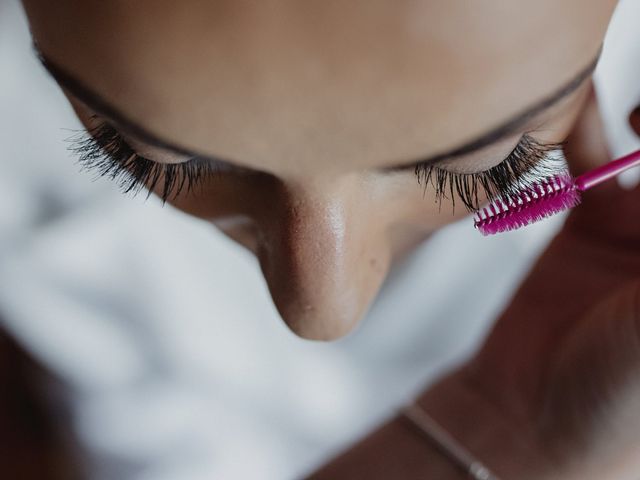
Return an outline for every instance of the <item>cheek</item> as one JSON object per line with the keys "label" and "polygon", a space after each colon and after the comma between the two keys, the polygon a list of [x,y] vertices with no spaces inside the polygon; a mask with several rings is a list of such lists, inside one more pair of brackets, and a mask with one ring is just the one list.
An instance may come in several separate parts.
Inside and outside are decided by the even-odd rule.
{"label": "cheek", "polygon": [[168,203],[188,214],[206,220],[212,221],[229,217],[244,216],[253,217],[260,214],[259,210],[264,210],[265,206],[281,202],[277,180],[272,176],[264,174],[238,175],[225,174],[212,176],[175,198],[169,199]]}
{"label": "cheek", "polygon": [[257,255],[259,248],[259,244],[258,240],[260,233],[255,222],[249,217],[241,215],[230,216],[213,220],[211,221],[217,228],[231,239]]}

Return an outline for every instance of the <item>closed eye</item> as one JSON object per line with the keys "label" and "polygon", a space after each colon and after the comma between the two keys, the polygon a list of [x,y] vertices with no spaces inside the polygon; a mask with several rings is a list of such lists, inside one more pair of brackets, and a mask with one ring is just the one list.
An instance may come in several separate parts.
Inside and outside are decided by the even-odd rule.
{"label": "closed eye", "polygon": [[[116,182],[123,192],[136,194],[146,187],[151,192],[157,192],[164,202],[174,199],[182,194],[192,193],[209,180],[221,174],[245,175],[256,174],[253,170],[240,168],[223,161],[195,156],[183,157],[184,161],[169,163],[155,161],[142,155],[109,123],[99,122],[96,126],[82,134],[71,139],[70,150],[75,153],[84,169],[95,171],[98,177],[106,177]],[[418,162],[412,166],[419,184],[426,190],[432,187],[435,191],[436,201],[441,205],[444,200],[450,200],[454,209],[457,198],[470,212],[480,209],[480,202],[485,199],[491,200],[512,194],[524,186],[528,186],[541,178],[557,173],[564,167],[555,154],[562,148],[562,144],[542,144],[526,133],[505,160],[488,170],[472,173],[454,172],[431,162]]]}
{"label": "closed eye", "polygon": [[124,193],[138,194],[145,186],[150,192],[157,191],[164,202],[185,193],[192,192],[209,178],[224,171],[224,163],[198,157],[192,157],[180,163],[161,163],[142,156],[133,149],[116,129],[107,123],[100,123],[95,127],[70,139],[71,144],[69,148],[77,156],[82,168],[96,172],[98,177],[106,177],[116,182]]}
{"label": "closed eye", "polygon": [[563,143],[541,143],[529,134],[524,134],[516,146],[502,162],[484,171],[469,173],[454,172],[431,162],[422,162],[415,165],[414,170],[419,182],[425,190],[430,187],[435,189],[436,201],[441,205],[444,199],[449,199],[455,209],[456,197],[460,200],[468,211],[478,211],[482,201],[487,200],[491,201],[509,196],[524,188],[529,187],[541,179],[558,173],[566,168],[561,154]]}

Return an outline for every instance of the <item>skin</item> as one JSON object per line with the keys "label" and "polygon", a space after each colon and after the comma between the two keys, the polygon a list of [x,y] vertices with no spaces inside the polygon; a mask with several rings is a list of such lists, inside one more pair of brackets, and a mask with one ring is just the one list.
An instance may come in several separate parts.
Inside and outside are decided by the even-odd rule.
{"label": "skin", "polygon": [[[275,304],[287,325],[298,335],[312,339],[336,339],[352,330],[368,309],[392,264],[436,229],[465,214],[460,207],[453,216],[446,201],[440,213],[431,189],[424,194],[411,170],[391,173],[379,168],[404,164],[452,149],[479,136],[559,88],[587,66],[598,53],[615,1],[599,1],[585,9],[581,0],[547,1],[480,2],[359,0],[351,2],[241,1],[59,1],[29,0],[24,2],[35,38],[42,52],[138,124],[169,142],[252,169],[253,174],[228,173],[206,184],[198,195],[183,195],[174,202],[177,207],[211,222],[256,253]],[[444,167],[458,172],[476,172],[494,166],[507,156],[525,130],[542,142],[561,142],[568,134],[589,88],[588,83],[509,137],[484,150],[448,161]],[[138,143],[150,159],[175,163],[184,159]],[[72,104],[86,125],[92,112],[67,91]]]}
{"label": "skin", "polygon": [[[588,64],[599,48],[615,2],[550,1],[460,3],[447,1],[381,2],[196,2],[109,2],[48,2],[25,1],[36,38],[43,52],[153,133],[171,142],[257,170],[257,174],[223,176],[196,197],[177,198],[176,206],[211,221],[257,253],[276,306],[291,329],[307,338],[332,339],[349,331],[366,310],[392,262],[453,217],[439,212],[428,193],[424,199],[411,174],[382,172],[378,168],[437,154],[474,138],[561,85]],[[476,355],[423,393],[417,402],[461,443],[505,479],[635,479],[640,468],[637,410],[640,387],[640,228],[640,187],[627,192],[612,182],[584,195],[584,204],[572,212],[565,227],[542,256]],[[314,475],[316,479],[467,478],[401,420],[395,417]],[[609,160],[593,92],[588,81],[573,94],[524,128],[541,141],[567,141],[569,166],[577,174]],[[446,162],[455,171],[476,171],[497,164],[513,146],[514,138],[507,138],[488,149]],[[69,96],[82,121],[90,123],[87,107]],[[640,136],[638,113],[630,115],[630,124]],[[156,158],[169,162],[181,160],[158,150]]]}

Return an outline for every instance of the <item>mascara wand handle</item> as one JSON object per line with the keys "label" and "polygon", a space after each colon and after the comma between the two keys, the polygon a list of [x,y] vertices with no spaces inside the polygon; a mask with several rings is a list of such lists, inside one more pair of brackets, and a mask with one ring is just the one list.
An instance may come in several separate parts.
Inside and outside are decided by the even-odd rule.
{"label": "mascara wand handle", "polygon": [[575,185],[578,190],[583,192],[608,180],[616,176],[626,170],[633,167],[640,165],[640,150],[639,150],[589,171],[575,179]]}

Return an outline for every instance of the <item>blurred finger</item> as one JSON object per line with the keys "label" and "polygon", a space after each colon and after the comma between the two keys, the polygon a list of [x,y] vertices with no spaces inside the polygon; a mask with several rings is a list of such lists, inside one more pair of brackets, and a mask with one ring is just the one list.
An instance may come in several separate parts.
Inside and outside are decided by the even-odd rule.
{"label": "blurred finger", "polygon": [[[582,194],[583,203],[570,214],[567,224],[568,228],[610,244],[637,246],[640,239],[640,206],[639,189],[632,191],[621,188],[616,180],[612,179]],[[593,87],[572,132],[568,138],[565,153],[572,174],[576,176],[610,161],[611,159],[595,92]],[[630,121],[636,122],[637,111],[630,116]]]}
{"label": "blurred finger", "polygon": [[640,106],[639,106],[632,111],[629,117],[629,123],[633,131],[640,137]]}

